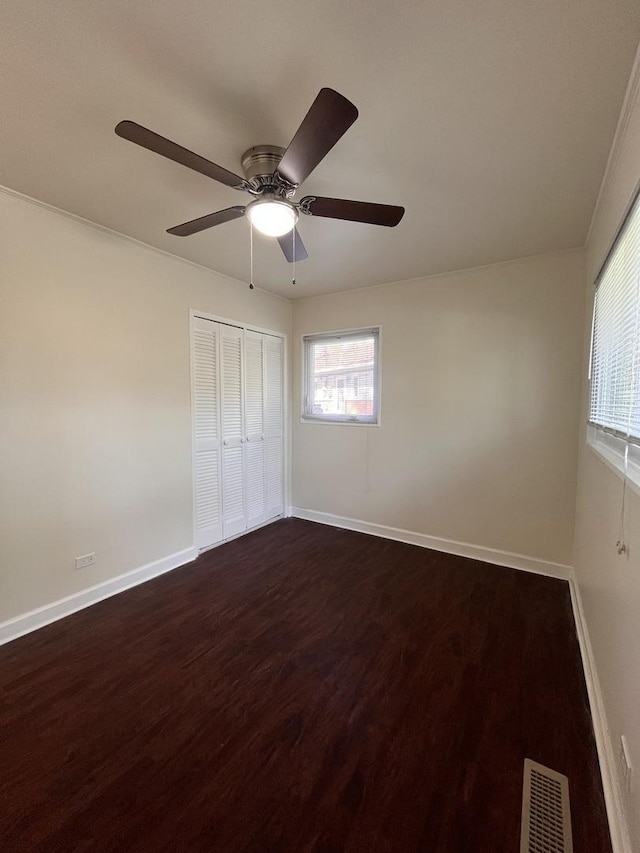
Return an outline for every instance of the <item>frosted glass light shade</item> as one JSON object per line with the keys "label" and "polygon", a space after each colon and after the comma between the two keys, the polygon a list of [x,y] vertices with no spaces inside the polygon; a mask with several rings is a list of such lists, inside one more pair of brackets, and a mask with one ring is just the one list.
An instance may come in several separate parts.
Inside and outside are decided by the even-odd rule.
{"label": "frosted glass light shade", "polygon": [[298,214],[295,208],[286,201],[270,200],[259,200],[252,203],[247,207],[247,214],[253,226],[267,236],[279,237],[291,231],[297,222]]}

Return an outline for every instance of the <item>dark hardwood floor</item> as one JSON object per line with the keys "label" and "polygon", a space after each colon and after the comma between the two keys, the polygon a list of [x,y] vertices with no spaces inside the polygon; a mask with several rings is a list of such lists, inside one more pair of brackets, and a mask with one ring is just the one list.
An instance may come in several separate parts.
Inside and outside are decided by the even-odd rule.
{"label": "dark hardwood floor", "polygon": [[313,853],[517,853],[519,844],[523,759],[529,757],[569,775],[575,853],[610,853],[603,796],[567,583],[298,520],[284,520],[207,553],[194,563],[110,599],[0,648],[0,848],[6,853],[93,851],[147,851]]}

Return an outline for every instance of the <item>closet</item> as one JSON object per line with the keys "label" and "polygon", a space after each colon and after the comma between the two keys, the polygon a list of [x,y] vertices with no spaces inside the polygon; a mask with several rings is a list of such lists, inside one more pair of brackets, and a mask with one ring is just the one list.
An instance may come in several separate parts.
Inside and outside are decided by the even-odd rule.
{"label": "closet", "polygon": [[192,326],[192,413],[194,440],[194,486],[196,547],[205,548],[263,523],[282,514],[284,509],[284,457],[283,434],[284,397],[284,343],[281,337],[194,316]]}

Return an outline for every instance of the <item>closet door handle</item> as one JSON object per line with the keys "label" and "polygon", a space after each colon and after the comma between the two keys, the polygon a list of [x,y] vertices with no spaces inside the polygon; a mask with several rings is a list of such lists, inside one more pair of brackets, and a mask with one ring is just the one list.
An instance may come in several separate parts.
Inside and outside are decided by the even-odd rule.
{"label": "closet door handle", "polygon": [[247,435],[246,442],[250,442],[250,437],[248,436]]}
{"label": "closet door handle", "polygon": [[260,439],[262,442],[265,438],[264,434],[262,434],[260,438]]}
{"label": "closet door handle", "polygon": [[228,446],[229,442],[228,439],[224,439],[223,441],[223,445]]}
{"label": "closet door handle", "polygon": [[240,439],[241,443],[243,443],[246,441],[244,440],[246,439],[242,438]]}

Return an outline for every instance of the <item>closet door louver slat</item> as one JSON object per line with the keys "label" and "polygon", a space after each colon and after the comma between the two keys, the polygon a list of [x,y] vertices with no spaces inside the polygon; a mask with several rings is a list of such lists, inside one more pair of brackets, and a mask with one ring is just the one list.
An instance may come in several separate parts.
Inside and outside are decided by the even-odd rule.
{"label": "closet door louver slat", "polygon": [[194,452],[195,535],[197,547],[205,548],[255,527],[284,512],[284,449],[283,445],[284,391],[284,341],[279,337],[201,318],[194,317],[192,336],[192,397]]}
{"label": "closet door louver slat", "polygon": [[283,439],[283,393],[284,387],[283,364],[284,356],[282,339],[272,336],[264,335],[264,346],[265,443],[266,518],[268,519],[283,513],[284,507],[284,485],[283,476],[284,462]]}
{"label": "closet door louver slat", "polygon": [[219,428],[219,365],[218,350],[219,340],[217,324],[195,318],[194,322],[192,347],[193,369],[193,400],[195,476],[196,547],[204,548],[222,540],[220,433]]}
{"label": "closet door louver slat", "polygon": [[227,538],[243,531],[247,526],[245,506],[243,466],[243,454],[244,436],[242,364],[243,352],[243,333],[242,329],[220,324],[222,396],[222,448],[223,462],[222,481],[223,503],[223,538]]}
{"label": "closet door louver slat", "polygon": [[245,408],[246,430],[245,459],[245,473],[248,527],[253,527],[263,522],[266,518],[265,509],[264,408],[265,401],[264,388],[264,335],[246,329],[245,334]]}

